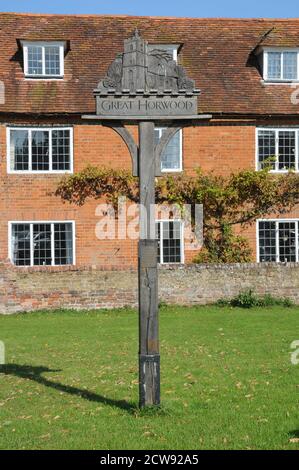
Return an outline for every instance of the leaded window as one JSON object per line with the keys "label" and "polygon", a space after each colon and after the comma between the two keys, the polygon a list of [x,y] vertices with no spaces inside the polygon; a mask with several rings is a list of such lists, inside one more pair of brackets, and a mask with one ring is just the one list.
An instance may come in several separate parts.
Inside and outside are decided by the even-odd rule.
{"label": "leaded window", "polygon": [[[161,156],[161,170],[166,172],[177,171],[182,171],[182,131],[180,130],[172,137],[164,151]],[[167,128],[155,128],[155,144],[157,145],[164,132]]]}
{"label": "leaded window", "polygon": [[74,264],[74,226],[73,222],[12,222],[10,228],[10,256],[12,263],[18,266],[54,266]]}
{"label": "leaded window", "polygon": [[260,262],[299,262],[299,220],[266,220],[258,222],[258,241],[259,249],[258,256]]}
{"label": "leaded window", "polygon": [[281,172],[291,170],[299,170],[298,146],[299,140],[299,129],[257,129],[257,163],[258,169],[262,169],[267,164],[275,171]]}
{"label": "leaded window", "polygon": [[268,50],[264,52],[264,76],[265,80],[280,81],[287,81],[298,80],[298,64],[299,52],[296,50]]}
{"label": "leaded window", "polygon": [[33,78],[62,78],[64,74],[64,42],[33,42],[23,41],[24,67],[25,76]]}
{"label": "leaded window", "polygon": [[8,167],[8,172],[72,172],[73,163],[72,128],[8,128],[8,158],[9,162]]}
{"label": "leaded window", "polygon": [[183,231],[182,222],[177,220],[170,220],[168,221],[156,221],[156,238],[158,241],[158,263],[183,263]]}

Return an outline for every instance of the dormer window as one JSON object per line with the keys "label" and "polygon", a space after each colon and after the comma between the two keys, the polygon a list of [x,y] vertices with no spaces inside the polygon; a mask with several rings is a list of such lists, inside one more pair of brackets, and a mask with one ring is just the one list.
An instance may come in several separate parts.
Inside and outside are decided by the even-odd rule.
{"label": "dormer window", "polygon": [[264,80],[276,82],[297,81],[299,80],[299,49],[274,49],[264,49],[263,54],[263,76]]}
{"label": "dormer window", "polygon": [[180,46],[177,44],[149,44],[148,46],[148,50],[150,51],[158,49],[160,50],[164,50],[168,52],[172,55],[173,59],[173,60],[177,62],[178,56],[178,50]]}
{"label": "dormer window", "polygon": [[32,42],[22,41],[24,60],[24,72],[26,77],[33,78],[62,78],[64,74],[64,56],[65,42]]}

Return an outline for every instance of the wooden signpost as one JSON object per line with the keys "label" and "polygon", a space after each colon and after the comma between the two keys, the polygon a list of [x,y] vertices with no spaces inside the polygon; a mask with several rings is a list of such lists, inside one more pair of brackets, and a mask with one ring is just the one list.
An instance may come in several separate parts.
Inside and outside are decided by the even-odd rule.
{"label": "wooden signpost", "polygon": [[[84,119],[96,120],[101,124],[114,129],[122,138],[131,152],[133,176],[139,176],[140,192],[140,238],[138,251],[139,293],[139,395],[141,407],[160,404],[160,364],[159,341],[158,299],[157,242],[155,238],[155,177],[161,176],[161,156],[170,140],[179,129],[200,119],[210,119],[209,115],[198,115],[197,98],[200,92],[195,89],[194,81],[188,78],[183,68],[176,63],[168,52],[159,49],[149,50],[147,41],[141,38],[137,30],[132,37],[124,41],[124,52],[117,55],[114,61],[108,69],[106,77],[102,79],[94,93],[96,100],[96,115],[84,115]],[[139,134],[139,145],[137,146],[125,124],[138,124]],[[167,128],[156,147],[154,136],[155,124]]]}

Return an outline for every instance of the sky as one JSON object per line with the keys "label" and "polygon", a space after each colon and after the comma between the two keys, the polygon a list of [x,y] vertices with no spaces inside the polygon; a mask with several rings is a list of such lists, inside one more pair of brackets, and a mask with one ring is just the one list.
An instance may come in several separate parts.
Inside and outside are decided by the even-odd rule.
{"label": "sky", "polygon": [[145,16],[207,17],[235,17],[239,18],[250,17],[267,17],[274,18],[299,17],[298,0],[244,0],[147,0],[47,0],[0,0],[0,12],[7,12],[57,13],[64,14],[123,14]]}

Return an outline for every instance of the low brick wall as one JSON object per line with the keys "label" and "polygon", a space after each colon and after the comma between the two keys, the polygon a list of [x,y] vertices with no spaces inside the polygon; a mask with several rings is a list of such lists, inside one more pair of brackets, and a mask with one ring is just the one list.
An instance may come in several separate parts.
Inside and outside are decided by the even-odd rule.
{"label": "low brick wall", "polygon": [[[76,309],[83,308],[108,308],[130,306],[137,306],[137,271],[105,271],[86,269],[79,270],[73,269],[51,269],[15,268],[7,264],[0,264],[0,313],[5,314],[31,310],[67,307]],[[261,264],[202,265],[182,266],[162,266],[159,271],[159,301],[171,304],[191,305],[215,303],[219,298],[231,298],[244,289],[251,288],[258,294],[270,293],[274,296],[291,298],[295,303],[299,304],[299,263],[282,264]]]}

